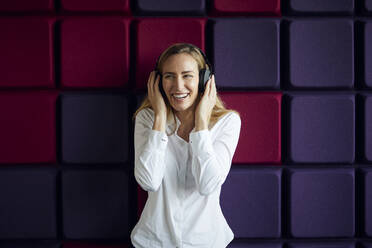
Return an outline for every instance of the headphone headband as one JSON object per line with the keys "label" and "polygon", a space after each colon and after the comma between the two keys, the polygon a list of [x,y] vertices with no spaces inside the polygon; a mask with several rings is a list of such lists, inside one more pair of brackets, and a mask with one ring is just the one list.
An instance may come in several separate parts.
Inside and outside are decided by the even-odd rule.
{"label": "headphone headband", "polygon": [[[205,61],[205,62],[208,66],[208,68],[211,72],[211,74],[215,74],[214,73],[213,69],[207,57],[203,51],[198,47],[190,43],[182,43],[184,44],[191,48],[199,51],[202,55]],[[158,67],[159,60],[161,55],[158,56],[160,57],[158,57],[155,65],[155,69],[159,68]]]}

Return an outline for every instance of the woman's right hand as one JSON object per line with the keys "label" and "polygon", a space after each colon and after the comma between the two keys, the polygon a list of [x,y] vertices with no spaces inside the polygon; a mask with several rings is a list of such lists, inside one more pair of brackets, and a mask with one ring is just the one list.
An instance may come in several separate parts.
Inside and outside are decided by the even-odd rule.
{"label": "woman's right hand", "polygon": [[153,129],[161,131],[165,131],[165,125],[167,117],[167,110],[166,105],[162,96],[159,89],[159,83],[160,75],[159,75],[155,78],[156,75],[154,70],[150,74],[147,85],[148,91],[148,98],[151,104],[153,110],[155,114],[154,126]]}

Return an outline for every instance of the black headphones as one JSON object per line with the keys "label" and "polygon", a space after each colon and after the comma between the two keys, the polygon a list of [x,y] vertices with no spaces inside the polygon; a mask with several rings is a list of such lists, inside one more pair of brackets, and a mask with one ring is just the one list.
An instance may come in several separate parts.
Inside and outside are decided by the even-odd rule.
{"label": "black headphones", "polygon": [[[214,75],[213,69],[206,56],[202,50],[196,46],[192,44],[188,43],[184,43],[192,49],[199,50],[203,57],[209,69],[205,68],[200,70],[199,73],[199,80],[198,89],[200,93],[203,93],[205,89],[205,86],[213,73]],[[159,89],[165,101],[167,99],[166,95],[162,86],[162,76],[158,69],[158,64],[160,56],[159,56],[156,62],[155,68],[154,71],[156,72],[155,76],[160,75],[159,84]]]}

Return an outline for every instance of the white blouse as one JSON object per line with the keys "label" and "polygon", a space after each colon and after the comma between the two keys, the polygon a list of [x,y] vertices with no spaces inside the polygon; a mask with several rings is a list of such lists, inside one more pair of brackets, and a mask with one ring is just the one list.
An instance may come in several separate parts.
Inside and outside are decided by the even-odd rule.
{"label": "white blouse", "polygon": [[[148,198],[139,220],[130,234],[132,244],[137,248],[155,248],[159,247],[166,248],[224,248],[233,240],[234,235],[222,213],[219,200],[221,188],[229,172],[233,156],[239,139],[241,124],[241,120],[238,114],[230,112],[220,118],[211,130],[206,129],[195,132],[195,128],[189,133],[189,143],[176,134],[181,121],[176,117],[177,125],[175,133],[167,137],[165,132],[153,130],[154,113],[152,109],[146,108],[138,113],[135,120],[134,142],[135,150],[135,167],[134,172],[135,178],[142,189],[148,191]],[[166,129],[166,133],[171,133],[175,124],[169,124]]]}

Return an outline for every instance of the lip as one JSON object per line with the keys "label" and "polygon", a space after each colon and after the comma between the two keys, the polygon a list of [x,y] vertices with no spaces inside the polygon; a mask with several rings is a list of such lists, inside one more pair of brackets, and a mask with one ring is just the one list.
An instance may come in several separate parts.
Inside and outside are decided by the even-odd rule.
{"label": "lip", "polygon": [[188,95],[184,98],[181,98],[179,99],[173,96],[173,93],[172,96],[173,101],[178,102],[182,102],[186,100],[187,100],[190,95],[190,93],[183,93]]}

